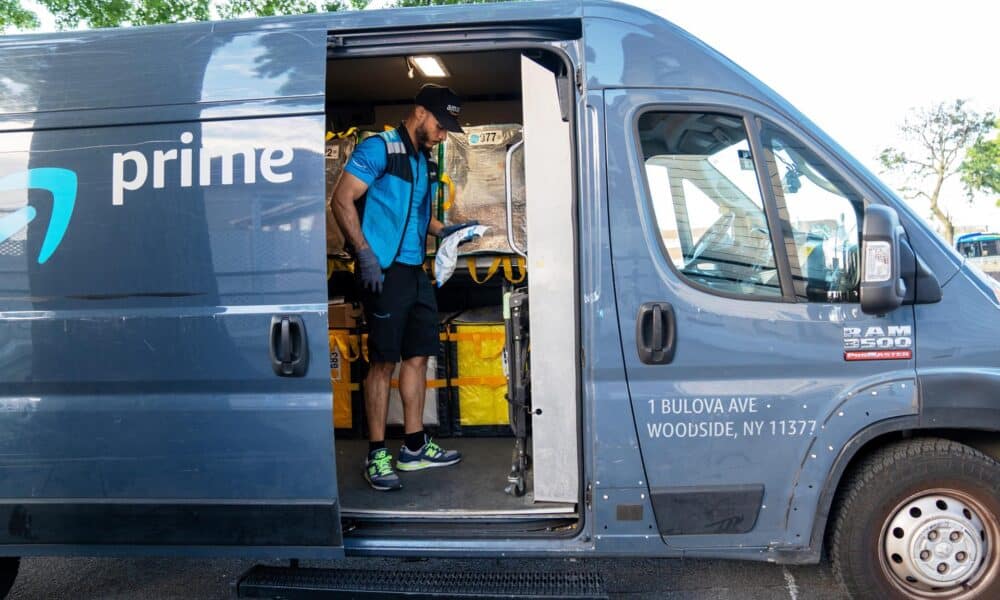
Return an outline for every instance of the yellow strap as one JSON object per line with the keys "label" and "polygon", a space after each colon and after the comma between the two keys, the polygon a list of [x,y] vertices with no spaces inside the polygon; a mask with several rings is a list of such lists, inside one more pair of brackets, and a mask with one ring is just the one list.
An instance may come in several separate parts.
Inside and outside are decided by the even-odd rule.
{"label": "yellow strap", "polygon": [[497,387],[507,385],[507,379],[502,376],[470,376],[451,379],[452,386],[456,387],[463,386],[484,386]]}
{"label": "yellow strap", "polygon": [[[451,380],[452,387],[465,386],[482,386],[497,387],[507,385],[507,379],[502,376],[470,376],[455,378]],[[349,384],[345,383],[333,382],[333,389],[348,390],[352,392],[360,391],[362,385],[355,383]],[[426,381],[426,387],[430,389],[439,389],[448,387],[448,380],[435,379]],[[399,385],[398,378],[391,380],[391,387],[398,389]]]}
{"label": "yellow strap", "polygon": [[[444,388],[448,387],[447,381],[442,379],[434,379],[426,381],[426,387],[430,389],[435,389]],[[392,379],[390,383],[391,387],[398,389],[399,385],[399,379]]]}
{"label": "yellow strap", "polygon": [[342,132],[331,132],[329,131],[326,133],[325,140],[328,141],[335,138],[340,139],[344,139],[351,136],[355,135],[358,131],[357,127],[352,127],[347,130]]}
{"label": "yellow strap", "polygon": [[449,192],[448,198],[443,205],[443,210],[448,211],[451,209],[454,203],[456,195],[456,187],[453,181],[448,174],[444,174],[439,177],[439,182],[448,186]]}
{"label": "yellow strap", "polygon": [[520,275],[519,277],[515,279],[513,273],[513,265],[511,257],[503,257],[503,265],[504,275],[507,281],[513,284],[519,284],[523,282],[526,277],[526,265],[523,257],[517,257],[516,262]]}
{"label": "yellow strap", "polygon": [[484,332],[462,333],[454,332],[447,334],[448,341],[470,341],[479,342],[487,340],[505,340],[505,332]]}
{"label": "yellow strap", "polygon": [[348,362],[356,362],[361,355],[358,343],[357,336],[350,335],[348,336],[339,336],[334,338],[341,356]]}
{"label": "yellow strap", "polygon": [[486,274],[485,278],[481,280],[477,279],[477,270],[475,257],[468,257],[467,262],[468,270],[473,281],[478,284],[482,284],[490,280],[495,275],[501,264],[501,258],[499,257],[494,258]]}

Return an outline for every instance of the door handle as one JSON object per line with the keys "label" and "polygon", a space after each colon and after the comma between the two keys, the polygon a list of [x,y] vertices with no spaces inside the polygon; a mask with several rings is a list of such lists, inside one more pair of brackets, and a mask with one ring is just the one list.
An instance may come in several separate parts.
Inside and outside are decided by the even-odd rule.
{"label": "door handle", "polygon": [[672,306],[665,302],[652,302],[642,304],[639,309],[638,317],[636,323],[636,342],[638,355],[641,361],[646,364],[666,364],[671,363],[675,352],[676,330],[676,320]]}
{"label": "door handle", "polygon": [[301,377],[306,374],[308,365],[308,345],[305,327],[301,317],[296,315],[272,316],[269,339],[269,348],[272,367],[276,374],[283,377]]}

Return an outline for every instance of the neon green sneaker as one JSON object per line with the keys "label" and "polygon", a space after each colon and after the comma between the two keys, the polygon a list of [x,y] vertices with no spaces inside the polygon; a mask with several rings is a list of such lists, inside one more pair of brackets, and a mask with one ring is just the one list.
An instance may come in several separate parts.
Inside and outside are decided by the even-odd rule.
{"label": "neon green sneaker", "polygon": [[401,448],[397,464],[397,468],[402,471],[415,471],[430,468],[448,466],[458,463],[461,459],[461,454],[455,450],[444,450],[429,438],[425,438],[425,443],[418,452],[409,451],[405,444]]}
{"label": "neon green sneaker", "polygon": [[387,449],[381,448],[370,453],[365,462],[364,467],[364,474],[366,481],[370,484],[373,489],[380,491],[388,491],[401,489],[402,484],[398,476],[393,470],[391,456]]}

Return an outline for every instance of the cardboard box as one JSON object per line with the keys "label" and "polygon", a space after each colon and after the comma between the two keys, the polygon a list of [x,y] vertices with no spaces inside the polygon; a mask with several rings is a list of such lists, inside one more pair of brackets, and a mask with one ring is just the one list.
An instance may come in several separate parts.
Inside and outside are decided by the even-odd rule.
{"label": "cardboard box", "polygon": [[328,329],[352,329],[358,326],[362,319],[362,312],[361,308],[349,303],[330,303],[328,306]]}

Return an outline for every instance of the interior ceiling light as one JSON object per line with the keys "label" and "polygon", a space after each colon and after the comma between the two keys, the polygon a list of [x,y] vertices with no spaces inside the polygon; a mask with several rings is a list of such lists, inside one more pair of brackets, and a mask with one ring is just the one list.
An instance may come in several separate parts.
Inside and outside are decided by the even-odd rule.
{"label": "interior ceiling light", "polygon": [[437,56],[415,56],[410,59],[416,66],[424,77],[433,78],[441,78],[450,76],[448,72]]}

